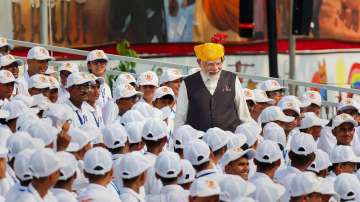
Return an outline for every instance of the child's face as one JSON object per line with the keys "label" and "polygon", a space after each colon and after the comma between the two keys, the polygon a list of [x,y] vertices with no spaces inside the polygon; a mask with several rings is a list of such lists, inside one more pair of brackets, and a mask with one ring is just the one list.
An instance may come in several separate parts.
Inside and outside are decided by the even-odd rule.
{"label": "child's face", "polygon": [[241,177],[245,180],[249,179],[248,178],[249,170],[249,163],[248,158],[244,157],[242,157],[238,159],[231,162],[226,166],[225,167],[225,173],[230,174],[237,175]]}
{"label": "child's face", "polygon": [[165,99],[159,98],[161,99],[156,99],[153,104],[154,106],[155,107],[159,109],[161,109],[167,106],[171,106],[173,104],[173,100],[169,99]]}
{"label": "child's face", "polygon": [[88,67],[95,76],[99,77],[103,77],[105,74],[107,62],[106,60],[101,59],[99,60],[95,60],[88,63]]}

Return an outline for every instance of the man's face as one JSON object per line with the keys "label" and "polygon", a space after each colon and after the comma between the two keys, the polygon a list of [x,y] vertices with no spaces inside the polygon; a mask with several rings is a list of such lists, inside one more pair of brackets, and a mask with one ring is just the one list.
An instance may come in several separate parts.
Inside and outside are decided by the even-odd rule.
{"label": "man's face", "polygon": [[166,82],[164,85],[171,88],[173,91],[176,97],[177,97],[179,92],[180,86],[182,79],[176,79],[178,80]]}
{"label": "man's face", "polygon": [[230,174],[237,175],[241,177],[245,180],[249,179],[248,178],[249,170],[249,163],[248,158],[244,157],[242,157],[238,159],[231,162],[226,166],[225,167],[225,173]]}
{"label": "man's face", "polygon": [[105,74],[106,69],[107,61],[103,59],[98,59],[100,60],[95,60],[88,63],[88,67],[95,76],[99,77],[103,77]]}
{"label": "man's face", "polygon": [[340,145],[350,145],[353,139],[354,134],[355,132],[355,128],[353,124],[349,123],[344,123],[333,129],[333,133],[337,140],[337,144]]}
{"label": "man's face", "polygon": [[60,80],[62,85],[65,86],[66,86],[67,79],[68,77],[71,73],[72,72],[66,71],[62,70],[64,71],[60,71]]}
{"label": "man's face", "polygon": [[116,103],[118,107],[120,115],[121,115],[132,108],[132,106],[136,104],[138,102],[139,98],[138,96],[132,96],[134,97],[124,98],[123,98],[116,100]]}
{"label": "man's face", "polygon": [[13,63],[6,66],[1,67],[1,70],[7,70],[11,72],[15,78],[18,78],[19,74],[19,70],[18,65],[16,62]]}
{"label": "man's face", "polygon": [[81,102],[86,101],[88,98],[89,93],[90,89],[90,83],[83,83],[85,84],[78,85],[74,85],[69,88],[68,89],[70,96],[71,99]]}
{"label": "man's face", "polygon": [[356,163],[352,162],[342,162],[344,163],[340,163],[336,165],[335,170],[336,175],[338,175],[342,173],[349,173],[351,174],[355,172],[357,168]]}
{"label": "man's face", "polygon": [[139,89],[143,94],[143,96],[145,100],[149,100],[152,101],[152,99],[153,99],[156,88],[155,86],[149,85],[144,85],[139,87],[141,88]]}
{"label": "man's face", "polygon": [[11,83],[1,84],[0,82],[0,99],[9,99],[12,95],[14,88],[14,82],[9,82]]}
{"label": "man's face", "polygon": [[300,125],[300,118],[299,113],[298,115],[295,111],[288,109],[284,110],[283,109],[284,114],[288,116],[294,117],[294,121],[293,121],[289,123],[285,124],[285,129],[288,133],[289,132]]}
{"label": "man's face", "polygon": [[223,62],[221,58],[214,61],[202,61],[198,60],[198,63],[203,71],[211,76],[213,76],[217,74],[222,70],[223,66]]}
{"label": "man's face", "polygon": [[48,61],[50,60],[42,60],[28,59],[27,62],[28,66],[28,70],[27,70],[30,77],[33,75],[38,74],[45,74],[46,71],[48,67]]}

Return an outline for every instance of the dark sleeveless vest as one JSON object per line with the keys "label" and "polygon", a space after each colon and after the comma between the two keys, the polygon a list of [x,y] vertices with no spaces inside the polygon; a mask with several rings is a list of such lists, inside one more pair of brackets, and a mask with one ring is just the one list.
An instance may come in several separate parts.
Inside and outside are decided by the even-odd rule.
{"label": "dark sleeveless vest", "polygon": [[186,85],[188,97],[188,110],[186,124],[191,125],[194,129],[205,131],[210,128],[214,127],[218,127],[224,130],[228,130],[234,132],[236,128],[240,123],[235,102],[235,83],[237,76],[233,73],[222,70],[216,89],[213,95],[210,94],[203,81],[200,72],[191,75],[184,79]]}

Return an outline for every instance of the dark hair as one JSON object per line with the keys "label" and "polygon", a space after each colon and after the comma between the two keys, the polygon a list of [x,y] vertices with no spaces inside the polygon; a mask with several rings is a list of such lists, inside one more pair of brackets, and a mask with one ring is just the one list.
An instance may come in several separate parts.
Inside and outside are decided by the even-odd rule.
{"label": "dark hair", "polygon": [[4,125],[8,124],[7,123],[6,119],[0,119],[0,124]]}
{"label": "dark hair", "polygon": [[163,185],[173,184],[176,183],[178,178],[177,177],[173,178],[168,178],[160,177],[160,179]]}
{"label": "dark hair", "polygon": [[215,151],[213,151],[213,154],[217,156],[218,154],[219,156],[224,149],[226,150],[227,149],[227,145],[224,146]]}
{"label": "dark hair", "polygon": [[257,170],[265,172],[266,171],[273,169],[273,168],[278,165],[276,165],[279,160],[272,163],[268,163],[257,161],[259,160],[254,159],[254,162],[257,167]]}
{"label": "dark hair", "polygon": [[193,165],[194,169],[198,172],[203,170],[207,168],[208,167],[210,162],[208,161],[206,162],[205,162],[201,164],[197,165]]}
{"label": "dark hair", "polygon": [[84,170],[84,174],[86,178],[87,177],[91,183],[91,181],[97,181],[103,179],[105,176],[106,178],[106,176],[108,172],[103,175],[98,175],[89,173]]}
{"label": "dark hair", "polygon": [[122,178],[123,184],[130,184],[136,181],[137,179],[138,181],[139,176],[140,178],[142,174],[139,175],[129,179],[126,179]]}
{"label": "dark hair", "polygon": [[291,160],[291,164],[296,165],[294,166],[308,164],[312,162],[315,158],[315,154],[314,152],[310,154],[306,155],[301,155],[297,154],[292,151],[290,151],[289,154],[289,156]]}
{"label": "dark hair", "polygon": [[166,139],[166,137],[164,137],[156,141],[154,140],[148,140],[144,138],[142,138],[145,143],[146,146],[149,147],[155,147],[159,146],[164,139]]}
{"label": "dark hair", "polygon": [[124,147],[119,147],[115,148],[107,148],[111,153],[112,154],[118,154],[122,152],[124,148],[125,150],[125,147]]}

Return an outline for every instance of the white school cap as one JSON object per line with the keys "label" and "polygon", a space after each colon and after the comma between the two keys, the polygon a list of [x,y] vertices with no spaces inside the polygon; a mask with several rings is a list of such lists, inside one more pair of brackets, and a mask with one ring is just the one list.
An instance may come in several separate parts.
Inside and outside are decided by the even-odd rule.
{"label": "white school cap", "polygon": [[35,108],[28,108],[22,101],[18,100],[13,100],[15,101],[9,101],[11,102],[7,103],[3,106],[3,110],[5,110],[9,112],[9,116],[8,116],[7,120],[11,120],[12,119],[17,118],[22,115],[29,113],[37,114],[39,111],[39,109]]}
{"label": "white school cap", "polygon": [[0,82],[1,84],[5,84],[13,82],[16,82],[16,80],[12,73],[10,71],[6,70],[0,70]]}
{"label": "white school cap", "polygon": [[284,149],[286,146],[286,135],[283,128],[281,127],[277,124],[273,122],[268,122],[263,129],[263,136],[265,140],[269,140],[274,141],[274,142],[280,144]]}
{"label": "white school cap", "polygon": [[327,125],[329,122],[329,120],[319,118],[314,112],[306,112],[305,114],[304,112],[304,116],[301,120],[301,123],[299,129],[306,129],[315,126],[319,126],[323,127]]}
{"label": "white school cap", "polygon": [[83,130],[79,128],[70,128],[70,131],[69,129],[68,134],[71,138],[71,140],[66,150],[66,151],[71,152],[76,152],[80,150],[90,142],[92,141],[92,140],[88,134]]}
{"label": "white school cap", "polygon": [[180,158],[178,154],[174,152],[168,151],[162,151],[157,158],[154,166],[155,168],[155,172],[160,176],[164,178],[177,178],[181,170]]}
{"label": "white school cap", "polygon": [[29,126],[27,130],[32,137],[35,138],[41,139],[44,143],[46,145],[48,145],[55,142],[56,138],[60,131],[56,128],[48,124],[46,121],[42,120],[39,120],[34,122]]}
{"label": "white school cap", "polygon": [[130,123],[133,122],[145,122],[145,117],[137,110],[129,109],[131,110],[126,111],[122,116],[120,122],[121,120],[121,124],[125,125],[125,126]]}
{"label": "white school cap", "polygon": [[270,140],[264,140],[258,147],[256,151],[255,158],[258,161],[264,163],[273,163],[278,160],[281,159],[282,155],[281,151],[278,145],[274,142]]}
{"label": "white school cap", "polygon": [[290,193],[292,197],[297,197],[313,193],[319,193],[320,191],[321,182],[314,172],[303,172],[300,174],[295,176],[291,182],[290,185]]}
{"label": "white school cap", "polygon": [[354,109],[358,111],[359,111],[360,104],[359,103],[356,99],[350,98],[343,98],[340,103],[339,103],[337,107],[337,111],[341,111],[349,109]]}
{"label": "white school cap", "polygon": [[88,75],[88,73],[82,72],[73,72],[68,76],[66,84],[66,88],[69,88],[75,85],[79,85],[84,84],[89,82],[93,82],[92,77],[91,79]]}
{"label": "white school cap", "polygon": [[30,169],[30,163],[31,157],[34,153],[37,150],[31,149],[25,149],[17,154],[15,158],[14,165],[14,169],[15,175],[22,181],[32,180],[32,173]]}
{"label": "white school cap", "polygon": [[86,59],[87,62],[98,60],[104,60],[108,61],[109,60],[107,56],[104,52],[103,50],[93,50],[89,52]]}
{"label": "white school cap", "polygon": [[124,84],[122,85],[116,86],[113,91],[114,96],[113,99],[116,100],[124,98],[129,98],[135,96],[142,96],[143,94],[135,89],[132,85],[128,84]]}
{"label": "white school cap", "polygon": [[0,47],[8,46],[11,50],[12,49],[15,47],[13,45],[8,43],[7,39],[3,37],[0,37]]}
{"label": "white school cap", "polygon": [[267,80],[259,84],[259,89],[263,90],[264,91],[273,91],[282,90],[286,89],[286,88],[280,85],[278,81],[274,80]]}
{"label": "white school cap", "polygon": [[66,62],[62,64],[59,68],[59,72],[63,71],[67,71],[72,73],[77,72],[79,72],[79,68],[77,63],[70,62]]}
{"label": "white school cap", "polygon": [[294,117],[288,116],[284,114],[280,107],[274,106],[269,106],[262,111],[258,118],[258,120],[259,124],[266,123],[274,121],[279,121],[287,123],[292,122],[294,119]]}
{"label": "white school cap", "polygon": [[170,95],[175,101],[175,95],[173,91],[170,87],[164,86],[162,86],[158,88],[155,91],[154,96],[152,101],[156,101],[154,100],[159,99],[166,95]]}
{"label": "white school cap", "polygon": [[89,150],[85,153],[84,160],[84,170],[88,173],[96,175],[103,175],[110,171],[112,169],[113,163],[111,153],[107,150],[101,147],[96,147]]}
{"label": "white school cap", "polygon": [[358,196],[360,184],[359,180],[352,174],[346,173],[342,173],[337,176],[334,184],[335,192],[338,194],[339,200],[354,201]]}
{"label": "white school cap", "polygon": [[60,168],[60,175],[59,180],[66,180],[73,176],[75,173],[77,169],[77,161],[74,155],[64,151],[61,151],[57,153],[61,163]]}
{"label": "white school cap", "polygon": [[44,148],[42,149],[36,150],[31,157],[30,164],[30,169],[32,172],[33,176],[37,178],[46,177],[50,175],[56,171],[60,169],[60,160],[54,151],[48,148]]}
{"label": "white school cap", "polygon": [[203,178],[198,178],[192,183],[189,191],[189,195],[193,197],[207,197],[211,196],[220,195],[221,191],[220,187],[218,183],[218,182],[213,179],[205,177],[201,177]]}
{"label": "white school cap", "polygon": [[265,91],[259,89],[255,89],[253,90],[254,98],[255,102],[260,103],[268,103],[273,104],[274,102],[274,100],[269,98],[268,97],[266,93],[265,92]]}
{"label": "white school cap", "polygon": [[168,82],[174,81],[180,79],[182,79],[184,77],[179,69],[167,68],[162,74],[160,78],[160,85],[165,83]]}
{"label": "white school cap", "polygon": [[145,85],[149,85],[153,86],[158,87],[158,78],[155,72],[151,71],[148,71],[141,73],[138,79],[138,85],[144,86]]}
{"label": "white school cap", "polygon": [[248,196],[254,192],[256,188],[255,185],[248,181],[243,180],[240,176],[234,175],[227,175],[219,182],[221,190],[220,199],[221,201],[230,202],[234,201],[236,199]]}
{"label": "white school cap", "polygon": [[227,149],[237,148],[238,147],[242,147],[247,141],[247,139],[245,135],[232,135],[230,136],[229,134],[229,140],[227,144]]}
{"label": "white school cap", "polygon": [[203,138],[204,141],[208,144],[210,148],[213,152],[218,150],[223,147],[227,145],[228,141],[228,133],[221,129],[217,127],[215,127],[207,130],[205,135]]}
{"label": "white school cap", "polygon": [[49,52],[46,48],[38,46],[34,46],[36,47],[33,47],[29,50],[27,55],[27,59],[44,60],[55,60],[55,58],[50,56]]}
{"label": "white school cap", "polygon": [[85,124],[81,129],[87,134],[90,139],[92,143],[92,144],[96,144],[103,143],[103,134],[101,128],[99,128],[95,125],[91,124]]}
{"label": "white school cap", "polygon": [[62,104],[51,104],[48,109],[43,112],[43,117],[45,118],[49,118],[52,120],[54,127],[55,125],[58,129],[59,128],[65,123],[65,121],[73,119],[72,112],[69,108]]}
{"label": "white school cap", "polygon": [[243,93],[245,97],[245,98],[246,101],[250,100],[254,102],[256,102],[255,99],[254,93],[253,90],[247,88],[243,88]]}
{"label": "white school cap", "polygon": [[21,66],[23,64],[22,60],[18,59],[16,59],[13,55],[7,54],[9,55],[0,56],[0,67],[8,66],[9,65],[13,63],[17,63],[18,66]]}
{"label": "white school cap", "polygon": [[24,104],[28,107],[33,107],[37,104],[35,104],[34,96],[31,96],[23,94],[19,94],[11,98],[11,101],[15,100],[19,100],[23,102],[24,102]]}
{"label": "white school cap", "polygon": [[210,157],[210,150],[209,146],[202,140],[196,139],[191,142],[185,145],[184,146],[184,158],[190,161],[192,165],[199,165],[203,163],[208,162]]}
{"label": "white school cap", "polygon": [[332,150],[330,154],[330,159],[333,164],[337,163],[352,162],[356,163],[360,163],[360,158],[357,156],[355,154],[351,146],[340,145],[336,145]]}
{"label": "white school cap", "polygon": [[0,158],[6,158],[7,159],[9,151],[5,146],[0,146]]}
{"label": "white school cap", "polygon": [[175,129],[173,135],[174,148],[177,149],[183,149],[186,144],[200,137],[200,135],[199,131],[198,131],[189,125],[182,125]]}
{"label": "white school cap", "polygon": [[284,194],[286,190],[282,185],[276,183],[272,183],[270,184],[266,181],[260,181],[256,182],[262,184],[256,187],[256,191],[253,196],[254,199],[258,202],[264,202],[275,201],[279,201],[280,199]]}
{"label": "white school cap", "polygon": [[313,171],[317,173],[319,173],[321,171],[326,169],[332,165],[329,155],[327,153],[320,149],[317,149],[315,152],[315,159],[308,168],[307,170]]}
{"label": "white school cap", "polygon": [[142,133],[142,137],[147,140],[158,141],[158,140],[168,136],[168,132],[166,123],[163,121],[159,119],[150,119],[145,122]]}
{"label": "white school cap", "polygon": [[195,180],[196,172],[195,170],[189,161],[185,159],[181,159],[181,162],[182,174],[178,179],[177,183],[181,185],[182,184],[184,184],[192,182]]}
{"label": "white school cap", "polygon": [[322,99],[320,93],[316,91],[309,90],[309,91],[304,92],[301,98],[302,106],[302,107],[306,107],[312,104],[314,104],[320,107],[322,104]]}
{"label": "white school cap", "polygon": [[239,147],[231,149],[229,149],[227,150],[220,160],[220,163],[219,163],[223,169],[230,163],[240,158],[245,156],[249,159],[253,159],[255,155],[255,151],[252,149],[243,150]]}
{"label": "white school cap", "polygon": [[107,127],[102,130],[103,134],[103,138],[105,146],[110,149],[116,149],[114,148],[124,147],[128,139],[128,135],[126,130],[122,125],[118,124],[113,124]]}
{"label": "white school cap", "polygon": [[48,81],[50,84],[50,90],[54,89],[58,89],[60,88],[60,84],[58,80],[55,78],[50,76],[48,77]]}
{"label": "white school cap", "polygon": [[34,148],[32,138],[29,133],[25,132],[17,132],[13,134],[7,139],[6,146],[7,147],[9,151],[8,155],[9,159],[10,160],[16,156],[17,154],[26,149],[30,149]]}
{"label": "white school cap", "polygon": [[92,83],[95,84],[97,82],[99,82],[100,85],[104,84],[105,82],[104,78],[95,76],[94,74],[90,73],[88,74],[89,78],[90,80],[91,78]]}
{"label": "white school cap", "polygon": [[130,144],[136,143],[140,143],[142,140],[142,133],[143,127],[145,123],[146,122],[137,121],[136,122],[132,122],[125,125],[125,128],[128,134],[128,140]]}
{"label": "white school cap", "polygon": [[258,139],[260,135],[261,131],[261,128],[257,123],[253,122],[247,122],[238,126],[235,131],[235,135],[240,135],[238,136],[245,135],[246,137],[246,144],[250,147],[254,145]]}
{"label": "white school cap", "polygon": [[295,111],[299,116],[300,114],[300,105],[294,101],[287,99],[282,99],[278,102],[277,106],[281,108],[280,109],[284,111],[285,110],[290,110]]}
{"label": "white school cap", "polygon": [[138,176],[147,170],[151,166],[147,159],[139,152],[133,151],[135,152],[128,153],[123,156],[117,165],[119,165],[119,174],[121,178],[126,179],[130,179]]}
{"label": "white school cap", "polygon": [[312,135],[306,133],[300,132],[293,135],[291,140],[290,143],[290,150],[296,154],[301,155],[307,155],[312,153],[316,151],[317,148],[316,143]]}
{"label": "white school cap", "polygon": [[51,66],[49,64],[44,74],[47,75],[51,75],[56,73],[57,72],[54,67],[55,66]]}
{"label": "white school cap", "polygon": [[333,129],[343,124],[344,123],[350,123],[354,125],[355,128],[356,126],[357,128],[358,124],[351,115],[345,113],[341,113],[343,114],[340,114],[334,117],[332,121],[332,129]]}
{"label": "white school cap", "polygon": [[118,78],[117,76],[115,83],[115,86],[124,85],[134,83],[136,83],[136,79],[135,78],[132,74],[128,73],[123,73],[119,75],[118,74]]}

